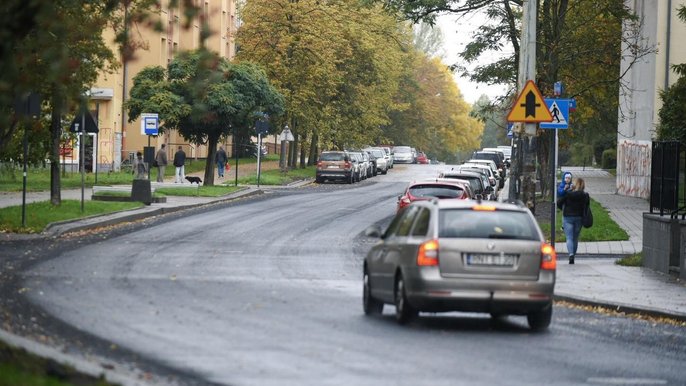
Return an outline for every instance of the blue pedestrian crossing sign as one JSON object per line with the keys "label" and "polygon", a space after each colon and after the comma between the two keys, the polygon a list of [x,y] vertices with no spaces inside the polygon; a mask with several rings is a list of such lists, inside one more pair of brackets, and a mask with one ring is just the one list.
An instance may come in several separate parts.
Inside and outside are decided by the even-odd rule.
{"label": "blue pedestrian crossing sign", "polygon": [[552,98],[550,99],[545,99],[545,102],[551,115],[554,119],[550,122],[540,122],[540,129],[567,129],[569,121],[569,99],[560,99]]}
{"label": "blue pedestrian crossing sign", "polygon": [[512,139],[513,137],[513,123],[509,122],[507,126],[507,138]]}

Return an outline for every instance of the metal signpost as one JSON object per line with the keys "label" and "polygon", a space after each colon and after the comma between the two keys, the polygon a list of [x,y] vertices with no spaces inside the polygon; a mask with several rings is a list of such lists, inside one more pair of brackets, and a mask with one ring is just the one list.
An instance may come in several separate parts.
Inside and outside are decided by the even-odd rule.
{"label": "metal signpost", "polygon": [[[556,230],[556,213],[557,191],[557,181],[556,174],[558,159],[558,129],[567,129],[569,120],[569,111],[570,99],[550,98],[552,99],[545,99],[545,104],[552,117],[552,121],[540,124],[540,129],[551,129],[555,130],[554,137],[554,143],[552,147],[553,154],[550,161],[551,165],[551,186],[552,190],[551,221],[551,242],[554,243]],[[556,94],[558,86],[561,90],[562,85],[558,81],[556,84]]]}
{"label": "metal signpost", "polygon": [[79,137],[79,162],[81,170],[81,212],[84,212],[85,190],[85,146],[86,148],[85,137],[86,133],[97,133],[98,129],[97,125],[91,114],[87,110],[85,103],[81,109],[81,114],[75,117],[70,126],[70,131],[73,132],[78,133]]}
{"label": "metal signpost", "polygon": [[[148,140],[148,148],[150,148],[151,142],[151,136],[155,136],[159,135],[159,118],[157,113],[141,113],[141,134],[147,136]],[[151,161],[147,168],[148,170],[148,180],[150,180],[151,174],[151,167],[152,163]],[[153,153],[153,160],[154,158],[154,151]]]}
{"label": "metal signpost", "polygon": [[262,135],[266,135],[269,130],[269,124],[267,120],[263,120],[268,118],[265,114],[263,119],[261,119],[256,122],[255,127],[258,136],[257,153],[257,187],[259,188],[260,184],[261,168],[262,138]]}
{"label": "metal signpost", "polygon": [[287,162],[285,156],[288,142],[295,140],[287,124],[283,130],[280,134],[281,146],[281,160],[280,165],[283,172],[287,169]]}

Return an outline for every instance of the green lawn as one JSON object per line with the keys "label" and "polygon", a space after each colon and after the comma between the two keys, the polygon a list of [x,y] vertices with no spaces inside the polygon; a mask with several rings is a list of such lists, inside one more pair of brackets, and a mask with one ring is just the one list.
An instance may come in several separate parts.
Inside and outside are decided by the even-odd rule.
{"label": "green lawn", "polygon": [[168,196],[189,196],[212,197],[221,197],[241,189],[241,187],[229,186],[216,185],[214,186],[202,186],[190,188],[159,188],[154,191],[157,193]]}
{"label": "green lawn", "polygon": [[[316,170],[316,166],[310,166],[303,169],[298,168],[289,170],[283,174],[280,170],[274,170],[262,171],[260,177],[260,185],[284,185],[296,181],[306,179],[314,179]],[[242,177],[238,179],[239,184],[248,184],[253,185],[257,184],[257,175],[252,175],[250,176]]]}
{"label": "green lawn", "polygon": [[[592,228],[583,228],[580,235],[579,241],[583,242],[606,241],[624,241],[629,240],[628,234],[615,222],[610,217],[608,211],[592,198],[591,203],[591,208],[593,212],[594,222]],[[562,242],[566,241],[564,233],[561,229],[562,223],[562,212],[558,210],[556,216],[556,242]],[[539,224],[546,238],[550,240],[550,220],[539,220]]]}
{"label": "green lawn", "polygon": [[78,200],[62,200],[61,206],[52,206],[49,201],[30,203],[26,205],[26,228],[21,227],[22,223],[21,205],[2,208],[0,208],[0,232],[35,233],[43,231],[48,224],[54,222],[74,219],[141,207],[143,204],[139,202],[118,202],[84,201],[84,212],[81,212],[81,202]]}

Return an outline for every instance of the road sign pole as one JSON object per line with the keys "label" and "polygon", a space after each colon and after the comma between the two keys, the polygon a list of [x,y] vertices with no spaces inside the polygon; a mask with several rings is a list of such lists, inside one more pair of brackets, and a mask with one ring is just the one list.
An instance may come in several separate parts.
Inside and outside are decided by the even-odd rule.
{"label": "road sign pole", "polygon": [[261,137],[261,133],[258,133],[257,157],[257,186],[259,189],[260,182],[261,162],[261,148],[262,142]]}
{"label": "road sign pole", "polygon": [[86,113],[82,112],[82,119],[80,131],[81,139],[81,150],[80,148],[81,160],[81,212],[84,212],[85,187],[85,114]]}

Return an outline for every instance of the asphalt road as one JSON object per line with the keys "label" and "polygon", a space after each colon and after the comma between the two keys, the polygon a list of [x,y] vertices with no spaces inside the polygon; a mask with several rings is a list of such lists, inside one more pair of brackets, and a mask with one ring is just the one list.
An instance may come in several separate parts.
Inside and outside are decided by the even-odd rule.
{"label": "asphalt road", "polygon": [[686,338],[685,328],[557,306],[549,332],[538,334],[529,331],[524,316],[495,321],[482,314],[426,314],[408,326],[398,326],[392,318],[393,306],[386,306],[383,317],[364,317],[361,304],[361,261],[372,242],[361,234],[371,223],[387,223],[394,212],[396,199],[408,181],[416,177],[434,175],[437,165],[407,165],[356,185],[328,184],[269,194],[207,211],[189,213],[81,243],[76,243],[45,258],[22,274],[25,297],[53,317],[90,338],[84,345],[108,342],[148,360],[179,371],[200,384],[265,385],[551,385],[640,385],[685,384]]}

